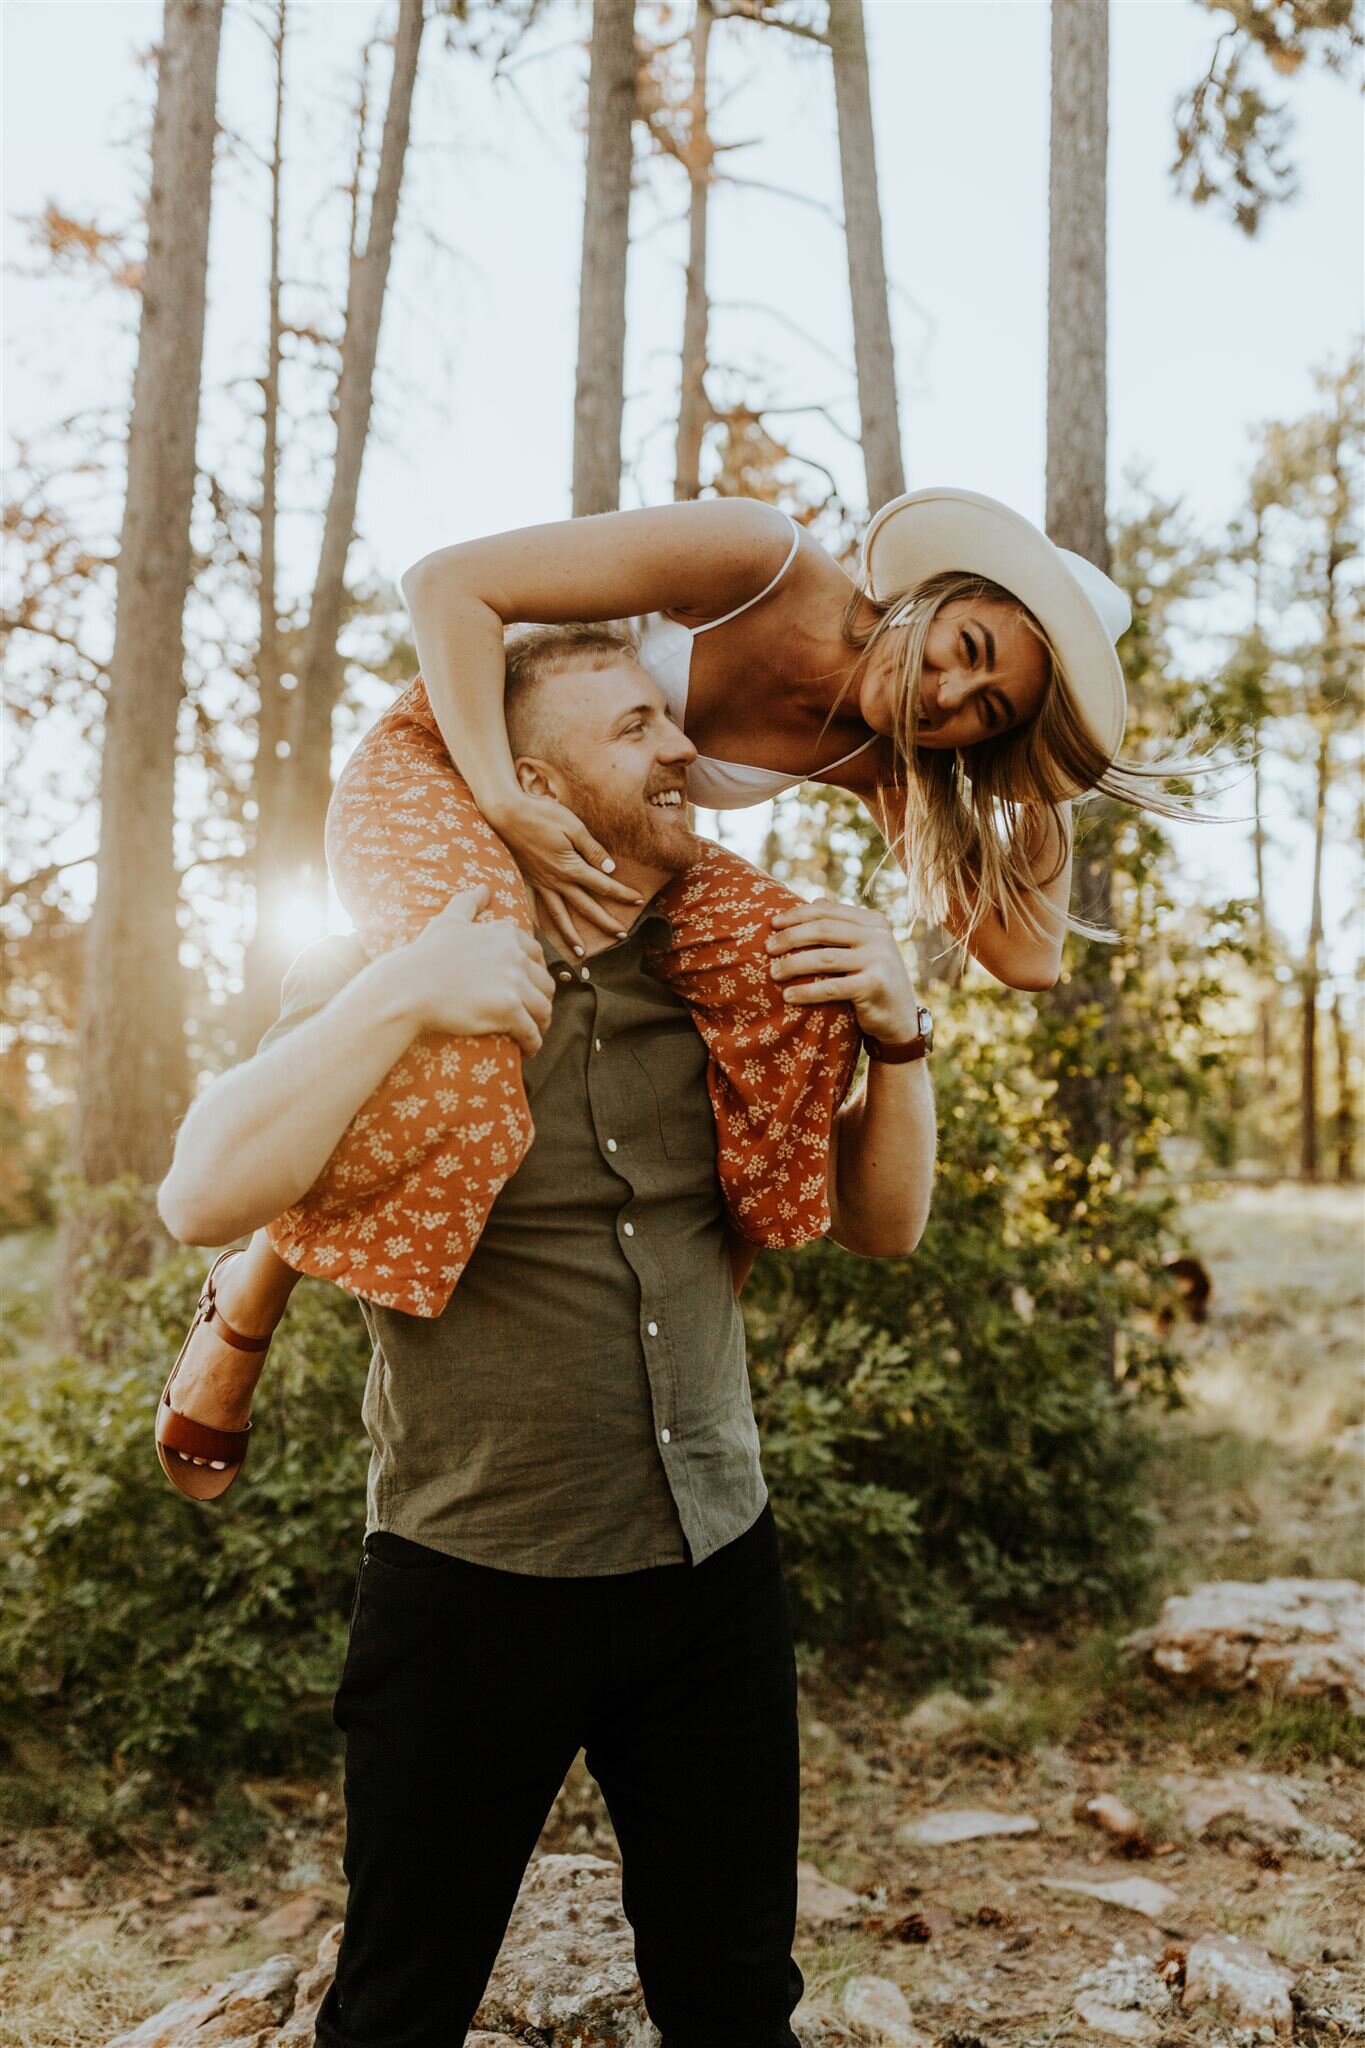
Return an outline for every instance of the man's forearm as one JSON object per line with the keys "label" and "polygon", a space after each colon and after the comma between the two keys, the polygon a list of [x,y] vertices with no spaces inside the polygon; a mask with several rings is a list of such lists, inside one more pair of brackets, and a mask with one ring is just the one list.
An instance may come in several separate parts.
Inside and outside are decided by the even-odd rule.
{"label": "man's forearm", "polygon": [[172,1234],[186,1242],[216,1245],[260,1227],[291,1206],[313,1185],[355,1114],[406,1049],[418,1028],[411,1006],[390,967],[391,954],[363,969],[312,1019],[212,1085],[190,1110],[178,1136],[174,1161],[158,1197],[161,1214]]}
{"label": "man's forearm", "polygon": [[927,1060],[896,1065],[870,1060],[865,1087],[838,1114],[834,1127],[830,1177],[831,1235],[844,1248],[866,1257],[902,1256],[912,1252],[920,1241],[930,1208],[936,1144],[936,1120]]}

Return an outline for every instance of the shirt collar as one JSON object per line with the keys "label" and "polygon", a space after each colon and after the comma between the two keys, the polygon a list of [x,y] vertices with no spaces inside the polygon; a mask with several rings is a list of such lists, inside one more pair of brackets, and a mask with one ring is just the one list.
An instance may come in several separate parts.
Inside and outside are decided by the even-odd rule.
{"label": "shirt collar", "polygon": [[636,954],[647,944],[664,949],[672,943],[672,925],[653,899],[643,907],[624,937],[590,956],[583,962],[566,960],[553,940],[544,932],[537,932],[536,936],[547,965],[578,965],[621,957],[628,950]]}

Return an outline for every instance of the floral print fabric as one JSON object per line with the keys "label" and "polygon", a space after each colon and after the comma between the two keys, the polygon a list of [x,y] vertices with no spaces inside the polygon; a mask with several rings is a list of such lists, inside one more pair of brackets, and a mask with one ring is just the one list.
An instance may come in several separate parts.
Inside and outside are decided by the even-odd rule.
{"label": "floral print fabric", "polygon": [[[670,923],[672,943],[648,956],[650,969],[687,1002],[710,1053],[708,1083],[718,1131],[718,1171],[729,1217],[738,1234],[763,1247],[793,1247],[828,1230],[827,1169],[832,1121],[852,1078],[861,1041],[848,1004],[789,1006],[770,974],[765,944],[775,914],[795,901],[794,893],[724,847],[702,839],[700,859],[654,899]],[[427,1032],[416,1039],[352,1122],[310,1193],[269,1227],[271,1243],[284,1261],[374,1303],[427,1318],[440,1314],[465,1268],[497,1193],[522,1160],[534,1136],[516,1044],[505,1036],[459,1037]],[[327,852],[335,886],[371,958],[411,940],[454,893],[486,882],[491,893],[484,917],[510,917],[532,931],[531,902],[511,855],[482,817],[444,747],[419,678],[362,741],[337,783],[328,817]]]}

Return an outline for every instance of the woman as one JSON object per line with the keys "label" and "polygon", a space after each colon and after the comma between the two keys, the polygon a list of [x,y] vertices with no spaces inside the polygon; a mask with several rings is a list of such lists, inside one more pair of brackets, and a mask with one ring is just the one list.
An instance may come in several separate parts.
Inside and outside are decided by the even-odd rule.
{"label": "woman", "polygon": [[[639,656],[699,752],[687,794],[708,808],[743,808],[811,780],[858,795],[906,870],[912,908],[951,930],[1000,981],[1026,990],[1051,986],[1058,971],[1070,886],[1070,797],[1096,786],[1132,800],[1140,786],[1116,767],[1127,702],[1114,644],[1132,617],[1122,592],[1089,563],[1056,548],[1024,518],[980,494],[935,488],[887,504],[868,526],[858,582],[786,514],[749,500],[706,501],[520,530],[437,551],[403,577],[423,674],[359,747],[338,786],[328,824],[328,854],[339,891],[371,952],[408,939],[454,890],[488,879],[504,915],[520,914],[519,873],[535,896],[538,922],[567,957],[584,952],[573,921],[619,934],[639,907],[582,821],[560,804],[524,795],[514,773],[502,710],[507,626],[643,616]],[[431,1153],[380,1184],[345,1139],[307,1200],[215,1267],[158,1412],[158,1454],[171,1482],[198,1499],[218,1497],[241,1470],[250,1400],[270,1336],[300,1270],[321,1273],[363,1296],[425,1315],[440,1313],[501,1183],[531,1142],[527,1115],[512,1150],[462,1178],[464,1218],[458,1231],[442,1218],[443,1291],[428,1285],[434,1239],[404,1273],[373,1257],[377,1214],[409,1222],[435,1187]],[[667,904],[675,945],[653,967],[687,998],[712,1054],[712,1095],[721,1131],[760,1130],[771,1107],[749,1086],[712,956],[692,942],[714,935],[719,900],[731,935],[725,962],[761,963],[772,1030],[810,1041],[831,1004],[818,953],[770,944],[771,908],[758,926],[753,872],[718,850]],[[727,1179],[722,1141],[722,1179],[735,1228],[757,1244],[796,1244],[825,1228],[823,1187],[760,1217]],[[385,1084],[356,1125],[392,1131]],[[848,1074],[831,1060],[822,1114],[832,1118]],[[442,1138],[433,1092],[417,1120]],[[504,1058],[521,1086],[517,1048],[499,1039]]]}

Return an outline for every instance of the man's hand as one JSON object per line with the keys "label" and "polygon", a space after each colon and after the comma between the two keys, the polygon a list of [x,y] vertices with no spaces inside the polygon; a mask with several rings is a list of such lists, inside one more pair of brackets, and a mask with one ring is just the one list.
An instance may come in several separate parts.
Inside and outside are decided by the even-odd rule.
{"label": "man's hand", "polygon": [[892,1045],[913,1038],[918,1028],[916,996],[903,959],[887,920],[875,910],[826,898],[788,908],[776,916],[768,943],[773,979],[786,984],[785,1000],[799,1005],[843,1000],[852,1004],[861,1031]]}
{"label": "man's hand", "polygon": [[474,922],[489,898],[486,885],[455,895],[412,942],[385,956],[378,965],[392,997],[409,1015],[417,1029],[469,1036],[505,1033],[513,1038],[527,1057],[538,1051],[550,1020],[554,984],[535,940],[506,919]]}

